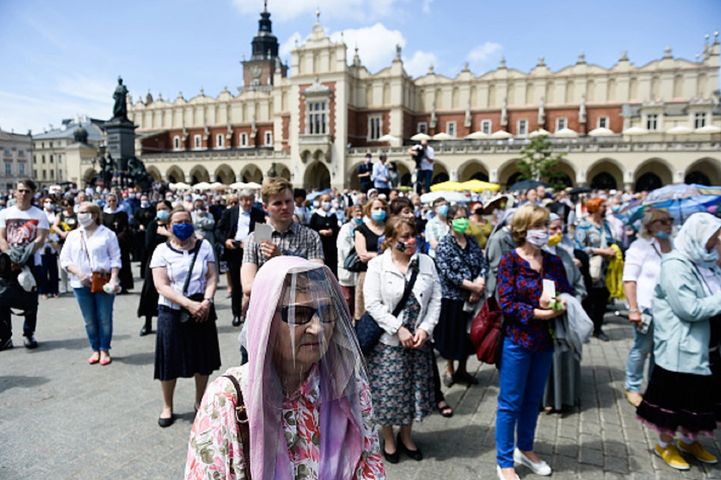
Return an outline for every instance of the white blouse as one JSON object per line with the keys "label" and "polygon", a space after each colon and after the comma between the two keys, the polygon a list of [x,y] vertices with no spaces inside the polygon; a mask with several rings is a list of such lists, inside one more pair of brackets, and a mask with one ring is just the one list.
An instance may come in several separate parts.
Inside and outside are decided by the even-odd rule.
{"label": "white blouse", "polygon": [[[182,295],[184,286],[195,251],[191,250],[187,251],[176,249],[167,242],[157,246],[153,254],[150,265],[150,269],[165,268],[170,282],[171,288]],[[192,272],[192,277],[188,286],[187,297],[199,293],[204,293],[206,286],[206,278],[209,263],[214,263],[215,259],[212,247],[208,241],[200,240],[201,244]],[[159,299],[159,304],[177,310],[181,307],[160,294]]]}
{"label": "white blouse", "polygon": [[[99,224],[93,234],[88,236],[86,231],[82,226],[70,232],[67,236],[60,255],[60,266],[66,270],[71,265],[78,267],[83,275],[89,275],[94,271],[110,272],[112,268],[121,268],[121,255],[116,233],[104,226]],[[70,273],[70,283],[73,288],[83,288],[80,278]]]}
{"label": "white blouse", "polygon": [[637,303],[640,310],[646,308],[651,309],[654,295],[654,290],[656,286],[660,272],[662,254],[658,242],[654,239],[647,239],[640,237],[634,241],[626,252],[625,256],[623,276],[622,281],[632,281],[636,282],[637,294]]}

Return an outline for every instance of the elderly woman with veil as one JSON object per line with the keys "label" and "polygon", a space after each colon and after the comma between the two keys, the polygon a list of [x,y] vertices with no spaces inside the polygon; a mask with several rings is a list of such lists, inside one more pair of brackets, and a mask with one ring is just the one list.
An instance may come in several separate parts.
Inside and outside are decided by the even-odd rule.
{"label": "elderly woman with veil", "polygon": [[239,383],[248,418],[247,444],[243,445],[236,417],[237,396],[233,380],[220,376],[207,389],[191,431],[185,474],[185,479],[384,479],[385,475],[377,433],[373,426],[370,390],[363,360],[340,289],[329,269],[297,257],[283,256],[272,259],[260,269],[254,283],[247,318],[249,363],[226,371]]}

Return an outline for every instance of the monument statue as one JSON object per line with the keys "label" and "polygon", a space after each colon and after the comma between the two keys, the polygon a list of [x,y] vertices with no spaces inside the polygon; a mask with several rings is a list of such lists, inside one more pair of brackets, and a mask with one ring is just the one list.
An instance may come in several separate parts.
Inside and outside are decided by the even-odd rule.
{"label": "monument statue", "polygon": [[118,84],[114,92],[113,97],[115,101],[113,109],[113,118],[127,119],[127,100],[128,91],[125,85],[123,85],[123,81],[121,77],[118,77]]}

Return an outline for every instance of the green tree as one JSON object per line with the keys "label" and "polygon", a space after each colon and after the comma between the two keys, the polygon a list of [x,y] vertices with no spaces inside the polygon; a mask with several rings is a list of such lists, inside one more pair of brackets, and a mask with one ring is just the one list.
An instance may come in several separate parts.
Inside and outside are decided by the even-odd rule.
{"label": "green tree", "polygon": [[542,135],[532,138],[529,144],[524,147],[521,151],[522,160],[518,161],[518,168],[522,179],[541,181],[549,184],[556,188],[563,188],[565,185],[562,180],[564,175],[557,170],[558,163],[564,159],[563,154],[554,154],[552,150],[552,145],[547,136]]}

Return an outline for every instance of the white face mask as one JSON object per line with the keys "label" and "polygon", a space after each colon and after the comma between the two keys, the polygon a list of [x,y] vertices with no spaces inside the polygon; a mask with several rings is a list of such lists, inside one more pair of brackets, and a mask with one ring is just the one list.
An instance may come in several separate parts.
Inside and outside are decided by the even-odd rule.
{"label": "white face mask", "polygon": [[537,248],[542,248],[547,245],[549,236],[548,230],[544,228],[540,229],[528,229],[526,236],[526,241],[530,244]]}
{"label": "white face mask", "polygon": [[82,226],[86,227],[92,224],[94,221],[91,213],[78,213],[77,216],[78,221]]}

